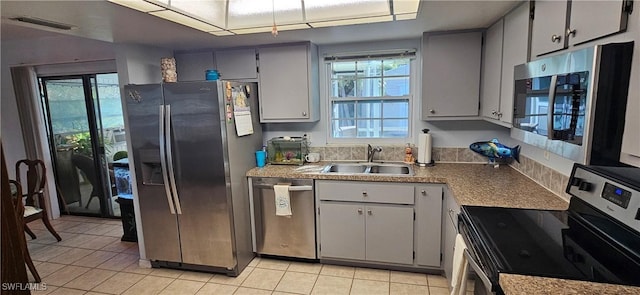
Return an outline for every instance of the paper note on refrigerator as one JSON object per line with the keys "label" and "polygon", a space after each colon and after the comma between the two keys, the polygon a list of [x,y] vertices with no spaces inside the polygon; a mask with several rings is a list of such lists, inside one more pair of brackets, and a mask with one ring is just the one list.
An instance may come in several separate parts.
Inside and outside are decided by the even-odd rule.
{"label": "paper note on refrigerator", "polygon": [[244,91],[244,87],[233,87],[232,93],[234,112],[236,130],[238,136],[241,136],[253,134],[253,127],[249,101]]}

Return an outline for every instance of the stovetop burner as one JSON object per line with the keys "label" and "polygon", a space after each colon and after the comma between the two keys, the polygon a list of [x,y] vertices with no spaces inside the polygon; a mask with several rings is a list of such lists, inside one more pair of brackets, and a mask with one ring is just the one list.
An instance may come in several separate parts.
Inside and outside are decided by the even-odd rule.
{"label": "stovetop burner", "polygon": [[462,206],[459,227],[476,261],[494,284],[498,285],[499,273],[505,273],[579,280],[627,285],[640,286],[640,222],[636,210],[640,213],[640,184],[640,168],[631,168],[589,167],[576,164],[566,191],[573,195],[568,211],[559,211],[470,206]]}

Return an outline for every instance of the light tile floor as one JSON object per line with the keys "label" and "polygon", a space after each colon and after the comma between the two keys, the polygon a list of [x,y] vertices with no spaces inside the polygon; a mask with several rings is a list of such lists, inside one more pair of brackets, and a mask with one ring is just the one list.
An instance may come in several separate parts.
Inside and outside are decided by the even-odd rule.
{"label": "light tile floor", "polygon": [[[46,290],[33,292],[33,294],[249,294],[413,294],[449,294],[446,279],[442,276],[374,269],[285,261],[261,258],[255,258],[247,268],[236,278],[223,275],[167,269],[151,269],[138,267],[139,253],[137,243],[121,242],[122,228],[119,220],[69,216],[64,216],[51,222],[63,239],[60,243],[38,221],[28,224],[38,238],[34,240],[27,239],[32,258],[43,281],[47,286]],[[472,294],[473,284],[469,283],[467,294]],[[27,269],[32,283],[33,279]]]}

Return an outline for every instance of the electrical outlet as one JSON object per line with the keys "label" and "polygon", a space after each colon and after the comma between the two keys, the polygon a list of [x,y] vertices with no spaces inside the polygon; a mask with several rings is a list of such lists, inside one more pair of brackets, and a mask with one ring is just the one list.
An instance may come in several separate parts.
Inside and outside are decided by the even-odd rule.
{"label": "electrical outlet", "polygon": [[303,134],[306,136],[308,144],[310,144],[312,142],[311,138],[311,134],[309,133],[305,133],[307,134]]}

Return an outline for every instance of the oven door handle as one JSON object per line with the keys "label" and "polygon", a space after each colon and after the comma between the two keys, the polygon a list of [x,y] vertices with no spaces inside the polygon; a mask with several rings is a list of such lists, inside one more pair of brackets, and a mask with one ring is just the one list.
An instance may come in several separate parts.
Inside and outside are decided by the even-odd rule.
{"label": "oven door handle", "polygon": [[486,289],[488,294],[493,294],[493,286],[490,280],[474,259],[467,249],[465,249],[464,252],[468,265],[473,269],[478,277],[483,283]]}

